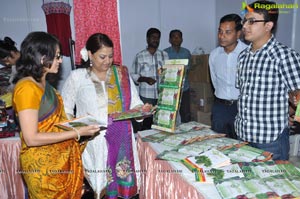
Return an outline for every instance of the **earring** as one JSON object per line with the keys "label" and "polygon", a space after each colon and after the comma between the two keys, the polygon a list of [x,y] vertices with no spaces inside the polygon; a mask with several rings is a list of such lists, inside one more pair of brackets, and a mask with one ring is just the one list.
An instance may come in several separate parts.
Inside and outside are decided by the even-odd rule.
{"label": "earring", "polygon": [[90,62],[90,67],[94,66],[93,65],[91,59]]}

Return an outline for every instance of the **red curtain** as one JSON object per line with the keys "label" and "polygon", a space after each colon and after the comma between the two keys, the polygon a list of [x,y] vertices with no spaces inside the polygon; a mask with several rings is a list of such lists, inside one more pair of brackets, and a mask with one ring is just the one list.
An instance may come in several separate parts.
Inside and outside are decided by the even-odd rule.
{"label": "red curtain", "polygon": [[47,29],[48,33],[50,33],[56,36],[57,36],[60,41],[62,46],[62,50],[61,54],[65,56],[70,56],[69,40],[71,37],[70,16],[71,7],[69,4],[62,2],[48,2],[50,3],[45,3],[41,6],[44,11],[46,16]]}
{"label": "red curtain", "polygon": [[74,12],[75,34],[75,60],[76,64],[80,64],[80,51],[85,45],[86,41],[90,35],[99,32],[106,34],[111,38],[114,44],[114,63],[121,65],[122,61],[121,55],[120,40],[119,24],[118,19],[118,15],[117,0],[74,0]]}

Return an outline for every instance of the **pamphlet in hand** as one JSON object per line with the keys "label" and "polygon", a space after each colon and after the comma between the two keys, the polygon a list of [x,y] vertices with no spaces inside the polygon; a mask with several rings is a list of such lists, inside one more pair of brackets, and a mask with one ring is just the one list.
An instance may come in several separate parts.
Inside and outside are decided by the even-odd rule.
{"label": "pamphlet in hand", "polygon": [[146,112],[144,112],[140,109],[131,109],[127,111],[119,113],[113,113],[112,116],[114,121],[127,120],[127,119],[140,118],[145,118],[153,115],[153,113],[156,108],[157,107],[153,107],[150,111]]}
{"label": "pamphlet in hand", "polygon": [[82,117],[69,120],[67,120],[67,121],[55,124],[55,126],[56,126],[62,129],[67,130],[72,130],[74,128],[79,128],[84,126],[93,125],[99,125],[100,127],[100,131],[106,129],[106,125],[102,124],[98,121],[92,116],[91,115],[87,115],[87,116]]}
{"label": "pamphlet in hand", "polygon": [[[67,131],[71,130],[74,128],[79,128],[84,126],[93,125],[99,125],[100,129],[100,131],[107,129],[106,125],[104,124],[102,124],[98,121],[92,116],[90,115],[88,115],[83,117],[77,118],[63,122],[55,124],[55,126]],[[84,142],[84,141],[93,139],[95,137],[101,133],[99,132],[92,136],[81,136],[79,142]]]}

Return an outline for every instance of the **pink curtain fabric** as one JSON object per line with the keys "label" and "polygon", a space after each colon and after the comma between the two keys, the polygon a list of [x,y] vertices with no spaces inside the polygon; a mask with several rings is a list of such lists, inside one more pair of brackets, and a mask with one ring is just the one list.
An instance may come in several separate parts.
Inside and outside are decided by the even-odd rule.
{"label": "pink curtain fabric", "polygon": [[81,57],[80,55],[80,51],[85,45],[85,43],[89,36],[94,33],[99,32],[106,34],[111,38],[114,44],[114,63],[121,65],[122,63],[120,43],[120,35],[119,28],[118,15],[117,0],[92,0],[94,1],[86,0],[74,0],[74,12],[75,34],[75,60],[76,64],[80,64]]}

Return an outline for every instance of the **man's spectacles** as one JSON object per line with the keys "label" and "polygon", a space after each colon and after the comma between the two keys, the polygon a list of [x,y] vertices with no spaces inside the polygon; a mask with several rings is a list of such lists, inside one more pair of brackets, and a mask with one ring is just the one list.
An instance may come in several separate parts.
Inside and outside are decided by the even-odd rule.
{"label": "man's spectacles", "polygon": [[58,54],[54,56],[56,57],[55,58],[58,60],[63,58],[63,56],[59,54]]}
{"label": "man's spectacles", "polygon": [[249,19],[244,18],[241,22],[242,25],[244,25],[248,22],[249,25],[253,25],[254,23],[261,22],[270,22],[267,20],[257,20],[254,18],[247,18]]}

